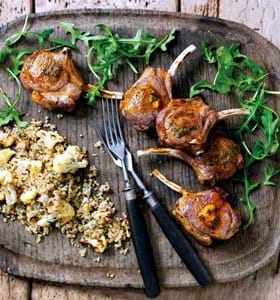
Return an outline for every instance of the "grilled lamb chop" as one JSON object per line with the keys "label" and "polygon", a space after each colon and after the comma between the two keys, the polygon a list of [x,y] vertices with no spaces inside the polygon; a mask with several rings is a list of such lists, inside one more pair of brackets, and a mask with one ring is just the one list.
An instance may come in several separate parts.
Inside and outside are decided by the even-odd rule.
{"label": "grilled lamb chop", "polygon": [[235,209],[226,201],[227,193],[221,189],[217,188],[196,192],[186,189],[170,181],[157,170],[154,170],[152,173],[167,186],[183,195],[176,203],[176,207],[173,211],[173,215],[186,231],[203,245],[211,245],[213,239],[226,240],[231,238],[238,230],[241,224],[239,212]]}
{"label": "grilled lamb chop", "polygon": [[69,48],[63,48],[61,51],[53,52],[42,50],[37,51],[28,57],[24,63],[20,76],[22,83],[27,90],[32,91],[32,100],[47,109],[71,112],[75,107],[76,103],[82,92],[84,86],[84,82],[80,74],[73,63],[71,51]]}
{"label": "grilled lamb chop", "polygon": [[133,124],[136,129],[141,130],[146,130],[155,126],[155,120],[160,110],[167,106],[167,105],[172,98],[172,80],[180,64],[186,56],[193,52],[197,48],[193,45],[190,45],[178,56],[167,71],[162,68],[147,67],[144,71],[141,76],[124,94],[123,99],[120,103],[120,109],[124,117]]}
{"label": "grilled lamb chop", "polygon": [[209,132],[218,121],[231,116],[249,114],[249,110],[241,109],[231,109],[219,112],[216,112],[208,107],[199,96],[192,99],[175,99],[169,102],[166,108],[160,111],[156,120],[156,128],[160,144],[166,146],[170,146],[179,149],[184,149],[196,155],[203,153]]}
{"label": "grilled lamb chop", "polygon": [[243,167],[243,158],[241,154],[239,145],[230,139],[219,135],[211,137],[208,141],[205,148],[205,152],[197,156],[190,154],[182,150],[169,148],[150,148],[143,150],[138,150],[136,155],[141,156],[152,154],[153,155],[163,155],[175,157],[183,161],[192,167],[197,177],[200,184],[213,186],[217,182],[231,177],[239,170]]}

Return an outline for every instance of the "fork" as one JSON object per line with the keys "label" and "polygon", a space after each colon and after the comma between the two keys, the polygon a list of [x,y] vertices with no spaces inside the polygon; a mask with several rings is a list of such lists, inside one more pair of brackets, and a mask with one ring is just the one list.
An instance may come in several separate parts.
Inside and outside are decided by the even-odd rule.
{"label": "fork", "polygon": [[145,290],[144,288],[145,294],[149,297],[155,297],[159,295],[160,291],[152,247],[150,241],[144,217],[142,213],[140,203],[132,186],[128,175],[128,171],[125,163],[126,155],[126,149],[120,125],[118,114],[118,109],[114,102],[114,101],[102,99],[103,128],[98,128],[98,131],[104,133],[104,140],[108,148],[120,162],[120,165],[122,169],[124,182],[124,191],[129,221],[132,233],[132,239],[139,267],[143,279]]}
{"label": "fork", "polygon": [[[200,285],[208,285],[212,280],[210,275],[199,257],[190,244],[186,237],[165,209],[159,202],[153,192],[148,190],[143,182],[134,170],[133,166],[132,155],[125,145],[123,138],[122,141],[124,145],[125,158],[124,162],[122,163],[120,159],[111,151],[106,139],[105,132],[99,128],[97,132],[104,144],[105,148],[112,159],[117,166],[121,167],[124,163],[134,179],[138,187],[143,193],[143,199],[145,200],[165,235],[174,249]],[[118,117],[118,110],[116,101],[112,100],[108,100],[114,103],[114,111]],[[120,126],[119,118],[118,120],[118,126]],[[119,127],[120,132],[122,131]]]}

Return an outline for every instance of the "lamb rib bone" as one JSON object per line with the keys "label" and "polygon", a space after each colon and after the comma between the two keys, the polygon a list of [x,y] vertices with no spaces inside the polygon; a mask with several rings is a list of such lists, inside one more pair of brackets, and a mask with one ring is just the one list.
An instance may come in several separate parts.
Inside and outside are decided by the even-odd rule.
{"label": "lamb rib bone", "polygon": [[204,153],[198,156],[196,156],[180,149],[168,148],[150,148],[136,151],[138,156],[153,155],[162,155],[174,157],[179,159],[191,166],[195,173],[200,184],[213,186],[216,182],[230,178],[239,170],[243,168],[244,161],[240,149],[239,145],[219,132],[215,132],[207,142]]}

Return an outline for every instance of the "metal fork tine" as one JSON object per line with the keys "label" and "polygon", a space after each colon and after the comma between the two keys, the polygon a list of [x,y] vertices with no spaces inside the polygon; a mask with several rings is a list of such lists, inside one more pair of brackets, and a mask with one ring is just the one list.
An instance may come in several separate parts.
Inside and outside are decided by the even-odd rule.
{"label": "metal fork tine", "polygon": [[115,141],[114,135],[112,129],[112,114],[110,110],[109,104],[109,100],[108,99],[104,100],[106,101],[107,117],[107,126],[111,140],[111,144],[115,145],[113,144],[117,143]]}
{"label": "metal fork tine", "polygon": [[116,118],[117,122],[117,127],[118,129],[121,142],[125,143],[124,142],[124,140],[121,127],[120,122],[118,109],[117,105],[117,101],[113,101],[115,102]]}
{"label": "metal fork tine", "polygon": [[105,138],[105,134],[103,130],[101,128],[97,127],[96,130],[98,136],[102,141],[102,142],[106,144],[105,141],[106,143]]}
{"label": "metal fork tine", "polygon": [[103,123],[103,127],[105,134],[106,142],[108,145],[110,141],[109,140],[108,132],[107,127],[106,121],[105,119],[107,115],[105,109],[105,101],[103,97],[102,100],[102,109]]}
{"label": "metal fork tine", "polygon": [[98,136],[103,144],[103,145],[110,155],[110,150],[109,150],[105,136],[105,134],[104,130],[98,127],[97,126],[96,131]]}
{"label": "metal fork tine", "polygon": [[110,111],[109,103],[108,99],[103,99],[104,103],[104,111],[103,115],[104,123],[104,130],[107,131],[108,138],[107,143],[110,145],[115,145],[115,139],[112,130],[112,115]]}
{"label": "metal fork tine", "polygon": [[116,124],[116,116],[117,112],[115,108],[113,107],[115,107],[114,102],[116,101],[112,100],[111,101],[111,107],[112,117],[112,121],[114,129],[114,133],[118,144],[119,143],[121,142],[118,130]]}
{"label": "metal fork tine", "polygon": [[98,127],[96,129],[97,134],[102,142],[105,149],[110,156],[113,161],[117,166],[121,167],[121,163],[120,160],[117,159],[112,153],[108,147],[107,143],[105,139],[105,135],[104,130]]}
{"label": "metal fork tine", "polygon": [[120,124],[120,122],[118,118],[118,111],[117,104],[114,100],[102,99],[103,126],[104,135],[103,133],[103,135],[106,143],[111,152],[117,157],[121,160],[125,160],[125,144],[123,140]]}

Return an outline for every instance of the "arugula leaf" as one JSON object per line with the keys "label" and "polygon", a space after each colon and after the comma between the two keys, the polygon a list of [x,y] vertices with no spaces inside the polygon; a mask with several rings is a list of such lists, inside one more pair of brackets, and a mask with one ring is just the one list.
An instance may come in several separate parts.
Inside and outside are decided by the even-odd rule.
{"label": "arugula leaf", "polygon": [[272,181],[272,178],[277,175],[280,174],[280,169],[277,169],[273,168],[272,164],[270,164],[270,168],[269,169],[267,165],[265,166],[264,167],[264,180],[263,185],[266,186],[276,186],[275,182]]}
{"label": "arugula leaf", "polygon": [[23,113],[18,111],[16,107],[18,104],[22,96],[21,84],[19,80],[15,74],[9,69],[7,69],[7,70],[12,77],[16,80],[18,87],[18,92],[16,96],[15,102],[11,102],[10,98],[6,95],[2,88],[0,86],[0,94],[1,94],[4,101],[5,107],[0,109],[0,127],[1,127],[10,123],[11,122],[15,122],[17,126],[21,128],[26,127],[28,123],[26,121],[22,121],[20,117],[24,114]]}
{"label": "arugula leaf", "polygon": [[253,92],[257,90],[260,81],[262,81],[266,75],[261,67],[249,59],[246,55],[242,54],[239,49],[240,45],[234,44],[227,46],[225,45],[219,46],[214,56],[213,51],[213,47],[208,46],[204,41],[202,44],[202,58],[208,63],[217,63],[217,72],[215,77],[213,83],[205,80],[198,82],[191,87],[190,94],[190,98],[201,93],[206,89],[209,89],[217,92],[221,94],[228,94],[231,92],[231,88],[236,88],[236,94],[241,98],[247,91]]}
{"label": "arugula leaf", "polygon": [[257,189],[260,185],[260,182],[251,182],[249,178],[249,170],[254,161],[255,160],[251,157],[246,153],[245,152],[244,159],[244,167],[242,171],[242,177],[239,181],[243,183],[244,191],[244,193],[242,197],[240,197],[240,202],[244,203],[246,205],[248,212],[248,218],[247,222],[244,227],[244,229],[248,228],[253,222],[254,218],[254,214],[256,210],[256,207],[252,202],[250,198],[251,193]]}
{"label": "arugula leaf", "polygon": [[76,45],[77,40],[79,40],[83,41],[86,45],[87,46],[89,46],[89,43],[93,38],[90,33],[91,32],[85,32],[75,29],[75,25],[73,23],[61,22],[60,23],[60,24],[64,30],[64,31],[67,35],[68,33],[71,34],[71,43],[74,45]]}
{"label": "arugula leaf", "polygon": [[76,47],[75,43],[70,42],[66,40],[59,39],[50,37],[50,36],[54,31],[54,29],[52,28],[47,28],[39,32],[29,32],[29,34],[32,34],[37,36],[38,38],[38,42],[40,47],[44,47],[45,43],[48,42],[53,44],[54,46],[59,47],[65,46],[73,49],[76,49]]}
{"label": "arugula leaf", "polygon": [[[34,52],[30,50],[20,50],[12,49],[11,52],[11,59],[12,65],[11,69],[10,69],[12,73],[16,76],[17,76],[20,74],[21,66],[22,66],[24,62],[23,57],[26,55],[28,55]],[[12,79],[15,79],[14,76],[9,77]]]}
{"label": "arugula leaf", "polygon": [[8,58],[10,54],[11,50],[10,52],[10,49],[1,49],[0,52],[0,64],[4,64]]}
{"label": "arugula leaf", "polygon": [[12,35],[5,40],[5,46],[9,47],[13,45],[18,42],[21,38],[26,36],[27,32],[26,30],[28,22],[28,14],[25,19],[25,21],[23,27],[20,32],[17,32]]}
{"label": "arugula leaf", "polygon": [[30,246],[34,246],[32,243],[25,240],[21,240],[21,244],[25,247]]}
{"label": "arugula leaf", "polygon": [[210,64],[212,64],[216,62],[216,59],[214,55],[213,50],[214,47],[207,44],[205,40],[204,39],[201,43],[201,46],[202,50],[201,55],[203,60]]}
{"label": "arugula leaf", "polygon": [[53,43],[54,46],[56,46],[56,48],[61,47],[68,47],[72,49],[77,49],[76,45],[71,42],[65,40],[54,38],[49,38],[48,41],[52,43]]}
{"label": "arugula leaf", "polygon": [[205,89],[210,89],[208,90],[216,91],[215,85],[206,80],[202,80],[192,85],[190,89],[190,98],[194,98],[193,97],[198,95],[205,91]]}
{"label": "arugula leaf", "polygon": [[54,31],[54,29],[50,28],[48,28],[38,33],[38,42],[41,48],[42,47],[43,47],[46,41],[48,41],[48,40],[50,36]]}
{"label": "arugula leaf", "polygon": [[[279,125],[280,120],[275,111],[273,115],[273,112],[269,109],[265,108],[262,113],[260,117],[261,122],[260,122],[259,126],[263,133],[263,137],[264,137],[263,141],[257,140],[252,151],[251,151],[247,145],[244,141],[242,143],[246,151],[256,160],[262,160],[267,157],[274,155],[278,151],[279,147],[279,141],[278,137]],[[277,117],[273,117],[275,113]]]}
{"label": "arugula leaf", "polygon": [[[274,154],[278,151],[279,147],[279,138],[278,140],[279,125],[280,119],[277,113],[272,111],[271,109],[267,109],[265,108],[261,117],[262,128],[265,137],[264,150],[263,158],[267,156],[270,156]],[[276,115],[276,117],[273,116]]]}

